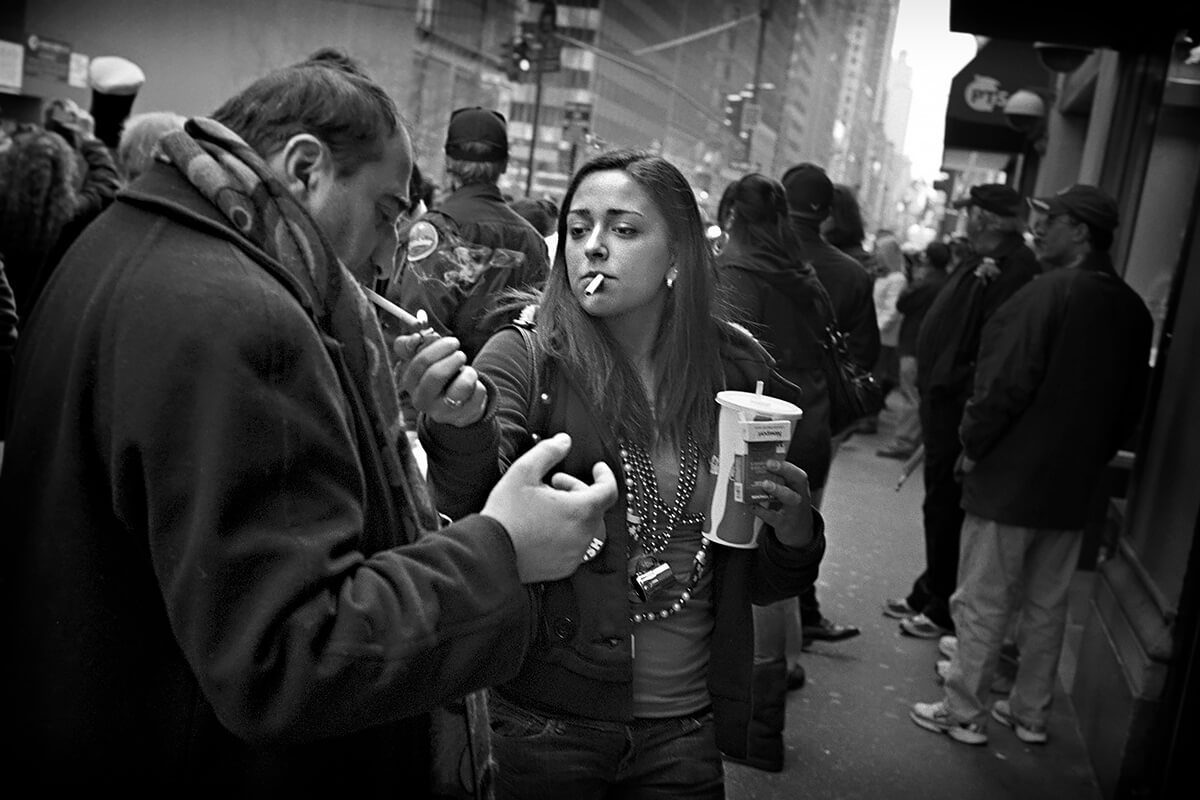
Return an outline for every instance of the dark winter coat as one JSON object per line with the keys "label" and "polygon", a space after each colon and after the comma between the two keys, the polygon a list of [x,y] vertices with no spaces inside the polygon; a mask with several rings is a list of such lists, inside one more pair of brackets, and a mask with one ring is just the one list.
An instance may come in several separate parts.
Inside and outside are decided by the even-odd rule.
{"label": "dark winter coat", "polygon": [[530,640],[533,601],[519,581],[511,542],[498,522],[476,515],[416,542],[403,541],[400,491],[390,486],[338,342],[314,322],[285,271],[230,230],[223,217],[170,166],[157,163],[85,230],[54,273],[23,332],[18,354],[13,422],[0,479],[0,514],[4,527],[2,599],[6,644],[2,676],[7,774],[50,785],[153,787],[167,794],[209,787],[231,792],[337,789],[420,793],[427,784],[433,748],[428,711],[451,698],[513,677]]}
{"label": "dark winter coat", "polygon": [[969,256],[954,270],[926,313],[917,338],[918,387],[921,397],[950,410],[957,416],[970,393],[982,328],[995,311],[1022,286],[1042,272],[1033,253],[1018,233],[1011,233],[988,256],[1000,271],[998,276],[987,278],[975,274],[986,256],[978,253]]}
{"label": "dark winter coat", "polygon": [[918,336],[921,324],[927,312],[937,295],[947,282],[948,276],[945,270],[931,268],[926,270],[920,279],[909,283],[901,293],[897,301],[896,310],[903,315],[899,334],[898,351],[900,356],[915,356]]}
{"label": "dark winter coat", "polygon": [[[593,463],[604,460],[614,471],[621,494],[605,515],[606,543],[600,555],[568,579],[544,585],[539,638],[534,642],[519,676],[496,689],[516,701],[557,714],[618,721],[632,719],[632,633],[625,558],[630,542],[626,520],[627,499],[618,447],[612,432],[598,423],[598,412],[582,386],[568,371],[555,365],[549,385],[539,383],[546,407],[543,435],[564,430],[572,436],[572,446],[562,470],[590,483]],[[751,682],[754,646],[751,604],[765,604],[798,594],[815,581],[825,545],[822,520],[814,508],[814,535],[811,544],[800,549],[783,546],[769,527],[764,528],[758,549],[710,548],[714,619],[708,683],[716,719],[718,746],[730,756],[745,757],[751,744]],[[463,428],[422,422],[422,441],[429,455],[430,475],[438,493],[439,509],[453,517],[479,508],[500,473],[500,463],[530,441],[529,416],[532,388],[530,357],[521,334],[512,328],[498,331],[473,364],[496,383],[500,397],[496,419]],[[789,400],[787,388],[773,381],[766,354],[749,336],[739,332],[721,352],[727,388],[753,392],[756,380],[764,380],[766,393]]]}
{"label": "dark winter coat", "polygon": [[880,350],[880,339],[874,303],[874,277],[856,260],[824,240],[816,223],[794,217],[790,220],[803,245],[802,259],[811,264],[832,302],[840,330],[847,335],[847,349],[856,363],[866,371],[871,371],[878,361]]}
{"label": "dark winter coat", "polygon": [[1093,253],[1080,267],[1049,271],[1023,287],[991,317],[983,331],[972,396],[965,408],[960,433],[966,455],[977,462],[964,479],[962,507],[969,513],[1008,525],[1052,529],[1082,529],[1086,523],[1091,495],[1107,463],[1127,439],[1141,417],[1147,383],[1152,322],[1143,300],[1115,273],[1107,253]]}
{"label": "dark winter coat", "polygon": [[506,203],[495,184],[474,184],[460,187],[436,209],[427,213],[410,228],[406,266],[393,296],[406,310],[427,310],[431,324],[439,334],[457,336],[464,352],[472,359],[493,332],[507,321],[492,317],[498,295],[507,289],[539,289],[549,272],[549,257],[546,242],[538,231]]}
{"label": "dark winter coat", "polygon": [[829,399],[820,334],[833,319],[822,296],[823,289],[814,269],[805,262],[782,258],[779,254],[731,240],[718,258],[718,276],[728,289],[739,320],[760,340],[775,359],[779,373],[802,390],[800,406],[804,412],[796,427],[787,459],[804,469],[814,490],[824,487],[832,460]]}

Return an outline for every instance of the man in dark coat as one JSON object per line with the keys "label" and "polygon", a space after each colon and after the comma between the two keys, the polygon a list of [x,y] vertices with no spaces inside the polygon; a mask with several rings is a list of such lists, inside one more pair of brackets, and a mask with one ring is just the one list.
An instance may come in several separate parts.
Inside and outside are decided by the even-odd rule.
{"label": "man in dark coat", "polygon": [[[487,772],[486,713],[470,714],[455,727],[443,704],[516,675],[534,632],[536,602],[524,585],[573,573],[617,491],[610,473],[599,467],[595,484],[561,492],[541,480],[569,444],[558,437],[494,489],[483,511],[438,531],[437,516],[402,434],[388,345],[349,267],[363,265],[405,206],[412,148],[393,101],[348,58],[328,55],[273,72],[225,103],[211,119],[194,119],[162,140],[164,155],[84,231],[53,274],[22,332],[16,362],[10,435],[0,476],[0,514],[4,527],[0,582],[7,650],[0,671],[6,773],[61,790],[142,789],[150,793],[308,794],[333,788],[430,796],[460,786],[460,765]],[[404,383],[423,412],[452,425],[494,403],[473,369],[464,368],[456,339],[427,341],[405,366]]]}
{"label": "man in dark coat", "polygon": [[[847,347],[852,358],[869,372],[879,357],[880,341],[873,297],[873,279],[856,260],[825,241],[820,230],[821,222],[829,215],[833,197],[833,185],[822,167],[811,163],[802,163],[787,170],[782,177],[792,228],[800,240],[803,259],[811,265],[832,303],[838,327],[847,335]],[[834,623],[822,614],[814,586],[799,596],[802,636],[805,643],[815,640],[838,641],[860,634],[859,627]],[[814,494],[814,506],[820,507],[821,491]],[[836,440],[845,431],[833,431]]]}
{"label": "man in dark coat", "polygon": [[550,257],[544,237],[528,221],[511,208],[499,191],[497,181],[507,168],[509,152],[505,117],[494,110],[473,107],[457,109],[451,116],[445,146],[447,172],[453,191],[436,209],[424,215],[409,231],[406,266],[394,296],[401,306],[411,311],[423,309],[428,313],[431,325],[439,334],[456,336],[471,359],[496,329],[506,322],[491,315],[498,295],[506,289],[538,288],[545,282]]}
{"label": "man in dark coat", "polygon": [[1141,416],[1148,377],[1152,322],[1144,301],[1116,274],[1108,252],[1118,220],[1116,201],[1095,186],[1077,184],[1053,196],[1031,201],[1039,216],[1034,226],[1036,252],[1047,272],[1022,288],[994,314],[983,329],[972,394],[961,422],[964,523],[958,585],[951,601],[958,645],[945,679],[945,696],[940,702],[915,704],[911,717],[918,725],[967,743],[986,741],[987,695],[1005,633],[1016,616],[1020,661],[1010,695],[992,704],[991,716],[1029,745],[1047,742],[1046,721],[1054,690],[1065,628],[1069,587],[1079,556],[1091,497],[1109,460],[1130,436]]}
{"label": "man in dark coat", "polygon": [[924,470],[925,492],[923,507],[926,567],[907,597],[886,600],[884,614],[899,619],[901,631],[906,635],[934,639],[954,632],[948,604],[957,580],[959,539],[962,523],[961,486],[953,471],[961,449],[957,429],[971,389],[981,329],[990,317],[1013,293],[1040,272],[1036,258],[1023,239],[1025,207],[1017,191],[998,183],[971,187],[968,197],[958,204],[969,209],[967,232],[975,251],[955,269],[929,309],[918,333],[917,359],[920,418],[925,448]]}

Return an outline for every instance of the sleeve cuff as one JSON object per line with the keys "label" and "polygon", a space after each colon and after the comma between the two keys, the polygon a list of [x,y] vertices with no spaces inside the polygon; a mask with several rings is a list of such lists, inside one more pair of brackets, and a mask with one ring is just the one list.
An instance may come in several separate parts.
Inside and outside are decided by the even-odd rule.
{"label": "sleeve cuff", "polygon": [[435,450],[455,455],[467,455],[494,450],[496,434],[494,422],[498,407],[498,390],[492,379],[480,372],[479,379],[487,389],[487,402],[480,420],[461,428],[450,424],[435,422],[422,412],[418,419],[418,433],[422,446],[427,451]]}

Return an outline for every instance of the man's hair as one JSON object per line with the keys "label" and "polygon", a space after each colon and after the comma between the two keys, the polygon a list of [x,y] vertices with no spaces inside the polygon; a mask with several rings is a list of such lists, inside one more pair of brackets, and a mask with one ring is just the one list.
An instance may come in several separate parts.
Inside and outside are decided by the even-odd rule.
{"label": "man's hair", "polygon": [[277,70],[258,80],[226,102],[213,114],[214,118],[240,136],[262,157],[268,158],[280,150],[292,136],[305,133],[320,139],[330,150],[339,175],[354,174],[363,164],[381,160],[385,141],[404,126],[394,102],[379,85],[369,78],[358,63],[343,52],[325,47],[302,62]]}
{"label": "man's hair", "polygon": [[[446,172],[455,177],[460,185],[491,184],[496,184],[507,167],[507,158],[497,161],[485,161],[461,160],[447,156],[445,162]],[[469,142],[459,145],[460,149],[465,151],[476,150],[487,152],[490,147],[487,143]]]}
{"label": "man's hair", "polygon": [[117,162],[127,181],[132,181],[147,169],[156,153],[159,140],[168,133],[183,129],[186,119],[183,115],[169,111],[157,111],[136,114],[129,117],[122,128],[119,139],[117,151]]}

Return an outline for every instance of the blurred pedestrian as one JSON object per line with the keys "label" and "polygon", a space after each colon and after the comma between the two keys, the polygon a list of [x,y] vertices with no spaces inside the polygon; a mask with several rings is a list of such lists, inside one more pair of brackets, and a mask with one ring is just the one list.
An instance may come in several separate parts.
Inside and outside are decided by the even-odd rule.
{"label": "blurred pedestrian", "polygon": [[875,272],[874,255],[864,247],[866,235],[861,212],[854,190],[850,187],[843,184],[834,184],[828,215],[820,224],[820,233],[828,243],[855,259],[873,278]]}
{"label": "blurred pedestrian", "polygon": [[982,328],[995,311],[1019,289],[1042,271],[1032,251],[1025,245],[1023,236],[1025,207],[1018,192],[1003,184],[985,184],[972,187],[960,206],[969,207],[967,229],[973,251],[949,278],[932,303],[918,333],[917,358],[920,418],[925,447],[924,466],[925,495],[923,508],[926,566],[907,596],[885,601],[884,614],[897,619],[904,635],[933,639],[955,632],[948,604],[957,580],[960,532],[962,527],[961,486],[953,471],[961,450],[958,427],[971,389]]}
{"label": "blurred pedestrian", "polygon": [[438,334],[456,336],[470,359],[504,321],[492,314],[498,297],[507,289],[537,288],[543,284],[548,268],[549,255],[543,235],[509,206],[496,184],[507,169],[509,154],[506,118],[498,112],[479,107],[459,108],[451,115],[445,146],[447,172],[453,192],[411,227],[406,253],[407,265],[393,297],[404,309],[427,311],[430,324]]}
{"label": "blurred pedestrian", "polygon": [[752,604],[771,603],[812,583],[824,546],[821,517],[812,509],[804,471],[785,461],[767,464],[769,505],[754,505],[751,512],[765,523],[753,550],[710,544],[701,532],[717,484],[707,465],[715,447],[716,392],[725,389],[752,391],[760,380],[766,394],[787,398],[764,350],[745,331],[732,326],[715,296],[712,260],[692,190],[679,170],[657,155],[621,149],[593,158],[574,175],[565,195],[559,227],[565,234],[547,285],[518,326],[502,329],[487,343],[473,364],[499,387],[499,407],[464,427],[421,424],[442,511],[454,516],[477,508],[503,467],[529,442],[561,429],[577,442],[564,471],[585,479],[595,459],[620,458],[621,502],[605,519],[607,543],[571,578],[542,586],[540,635],[516,678],[494,689],[492,711],[501,798],[643,797],[724,798],[722,753],[744,759],[752,745]]}
{"label": "blurred pedestrian", "polygon": [[[389,348],[348,265],[362,265],[406,206],[411,144],[392,99],[348,57],[313,59],[272,72],[224,103],[211,119],[194,119],[162,140],[164,157],[84,232],[64,260],[20,336],[8,448],[0,477],[0,510],[6,547],[0,577],[8,649],[0,674],[10,764],[48,789],[140,788],[151,793],[306,794],[327,790],[470,796],[488,779],[486,714],[480,697],[468,695],[465,718],[438,711],[444,703],[516,674],[533,639],[537,603],[528,586],[574,572],[617,488],[602,464],[591,486],[542,479],[570,447],[564,436],[548,439],[512,465],[475,514],[438,531],[437,514],[400,433]],[[479,411],[491,397],[452,339],[425,337],[419,354],[401,347],[402,381],[425,411],[450,424]]]}
{"label": "blurred pedestrian", "polygon": [[[834,321],[828,298],[811,265],[801,259],[802,248],[789,221],[787,201],[780,182],[754,172],[732,184],[724,214],[729,238],[717,259],[719,280],[728,288],[737,319],[759,338],[774,356],[779,373],[801,389],[803,416],[795,423],[787,460],[805,470],[811,492],[818,497],[826,482],[832,457],[828,394],[820,333]],[[783,729],[786,688],[800,688],[806,680],[803,666],[798,660],[788,666],[787,630],[796,617],[797,603],[790,600],[755,608],[755,665],[754,732],[744,763],[769,771],[780,771],[783,765]]]}
{"label": "blurred pedestrian", "polygon": [[899,388],[895,423],[892,442],[875,452],[879,457],[909,459],[922,442],[919,408],[920,396],[917,381],[916,341],[921,324],[929,307],[947,280],[946,268],[950,254],[948,246],[934,240],[919,254],[913,280],[902,292],[896,303],[897,310],[903,315],[897,345],[899,360]]}
{"label": "blurred pedestrian", "polygon": [[[880,355],[873,371],[885,399],[899,384],[899,363],[898,344],[903,315],[897,308],[897,300],[907,285],[906,268],[907,264],[899,240],[892,232],[884,232],[875,239],[874,249],[876,272],[873,287],[873,298],[880,335]],[[871,425],[865,432],[875,432],[878,418],[870,420]]]}
{"label": "blurred pedestrian", "polygon": [[[971,395],[959,428],[963,446],[958,467],[963,486],[964,523],[957,589],[950,601],[958,637],[941,701],[914,704],[910,718],[922,727],[969,744],[985,744],[988,713],[1028,745],[1048,741],[1047,720],[1055,688],[1066,623],[1070,582],[1077,566],[1092,496],[1107,464],[1136,428],[1142,412],[1148,378],[1152,323],[1144,302],[1115,272],[1109,252],[1119,213],[1113,198],[1095,186],[1077,185],[1031,203],[1039,214],[1034,224],[1035,248],[1046,273],[1019,289],[984,325]],[[1010,694],[988,707],[986,697],[1008,627],[1017,616],[1016,639],[1020,660]]]}
{"label": "blurred pedestrian", "polygon": [[22,325],[29,321],[36,299],[63,255],[83,229],[110,203],[121,185],[116,166],[106,146],[93,136],[90,115],[69,100],[54,101],[46,112],[47,128],[34,128],[14,137],[12,145],[0,157],[0,251],[4,256]]}
{"label": "blurred pedestrian", "polygon": [[554,231],[557,219],[557,214],[552,215],[546,204],[537,199],[527,197],[514,199],[510,204],[514,211],[528,221],[544,237],[551,235]]}
{"label": "blurred pedestrian", "polygon": [[[821,225],[830,214],[835,194],[834,186],[821,166],[807,162],[788,168],[781,180],[787,201],[789,222],[800,243],[803,260],[811,265],[830,299],[839,329],[846,334],[848,349],[852,358],[867,371],[873,366],[879,355],[879,333],[874,312],[871,277],[858,262],[827,242],[821,234]],[[802,646],[814,641],[839,641],[860,635],[858,626],[835,623],[822,613],[815,586],[800,594],[799,601]],[[823,488],[814,493],[814,505],[819,508],[823,494]],[[835,440],[845,431],[830,431]]]}

